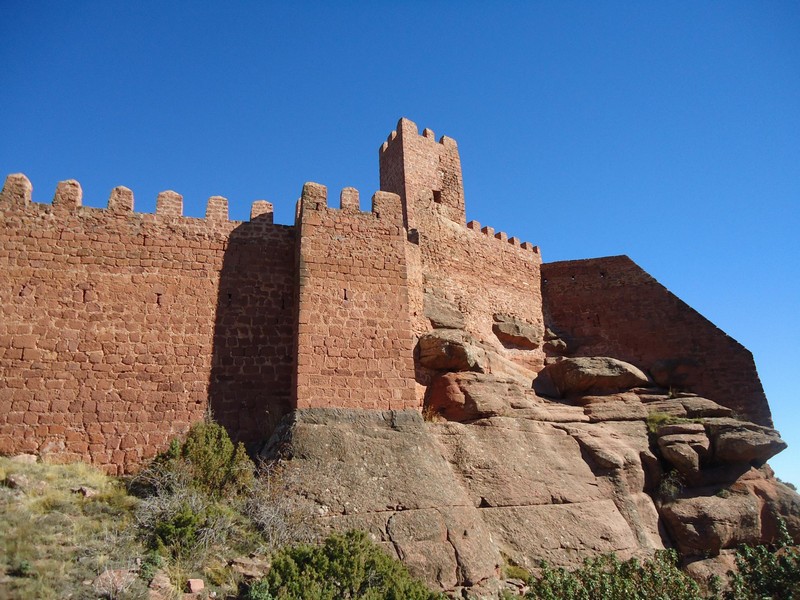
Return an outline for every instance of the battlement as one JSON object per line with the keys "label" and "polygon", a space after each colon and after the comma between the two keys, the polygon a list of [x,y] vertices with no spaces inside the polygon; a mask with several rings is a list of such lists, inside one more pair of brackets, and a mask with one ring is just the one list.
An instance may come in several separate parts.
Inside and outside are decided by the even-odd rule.
{"label": "battlement", "polygon": [[481,224],[477,221],[473,220],[467,223],[467,229],[480,234],[488,238],[494,238],[501,242],[505,242],[514,247],[520,248],[522,250],[531,252],[537,255],[540,255],[540,248],[528,242],[522,242],[516,237],[510,237],[504,232],[496,232],[493,227],[485,226],[481,227]]}
{"label": "battlement", "polygon": [[[0,208],[4,206],[23,208],[28,207],[35,207],[56,212],[85,212],[96,213],[100,212],[113,216],[135,216],[153,218],[164,222],[188,219],[195,221],[206,221],[210,224],[228,223],[235,224],[240,222],[229,220],[228,207],[228,200],[221,196],[211,196],[207,202],[205,219],[183,216],[183,196],[171,189],[158,194],[155,213],[134,213],[134,196],[132,190],[123,186],[116,187],[111,191],[106,208],[83,207],[83,193],[80,183],[74,180],[59,181],[51,205],[32,201],[33,187],[29,179],[22,173],[8,175],[0,194]],[[273,223],[273,205],[263,200],[255,200],[252,206],[250,220],[265,223]]]}
{"label": "battlement", "polygon": [[399,195],[390,192],[376,191],[372,197],[371,211],[361,211],[359,201],[359,191],[351,187],[344,188],[340,194],[338,209],[328,207],[328,194],[327,187],[321,184],[310,182],[304,184],[299,204],[298,217],[305,222],[309,220],[302,217],[309,211],[337,211],[342,217],[352,216],[356,217],[370,215],[376,219],[385,221],[402,227],[402,205]]}
{"label": "battlement", "polygon": [[[380,148],[380,152],[383,153],[387,151],[390,145],[400,138],[413,136],[418,137],[422,137],[431,140],[435,140],[435,135],[432,129],[426,127],[420,135],[419,133],[418,126],[412,121],[404,117],[398,121],[397,128],[391,132]],[[444,147],[457,147],[456,139],[446,136],[441,136],[437,142]]]}
{"label": "battlement", "polygon": [[443,135],[437,143],[432,129],[424,129],[420,136],[416,123],[405,118],[400,118],[397,127],[379,149],[380,175],[380,189],[399,194],[402,200],[404,224],[409,231],[413,229],[421,231],[429,227],[436,218],[442,217],[462,225],[466,224],[463,185],[458,147],[454,139]]}

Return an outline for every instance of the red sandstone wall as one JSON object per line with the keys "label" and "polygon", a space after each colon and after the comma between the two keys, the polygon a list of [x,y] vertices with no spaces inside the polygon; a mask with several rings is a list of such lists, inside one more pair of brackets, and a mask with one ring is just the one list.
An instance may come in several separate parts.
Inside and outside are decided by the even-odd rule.
{"label": "red sandstone wall", "polygon": [[[492,332],[493,316],[499,312],[543,327],[540,284],[541,259],[538,248],[474,222],[466,225],[464,195],[459,154],[455,139],[444,137],[437,143],[433,131],[425,129],[421,136],[415,123],[403,118],[379,151],[381,188],[401,195],[410,234],[406,249],[412,329],[416,337],[432,329],[423,312],[423,299],[426,292],[454,302],[465,317],[465,329],[513,361],[534,370],[542,368],[545,354],[540,350],[528,351],[505,348]],[[427,383],[419,372],[417,395],[421,398]]]}
{"label": "red sandstone wall", "polygon": [[[52,205],[31,203],[28,180],[9,178],[0,203],[0,453],[49,453],[63,460],[84,459],[114,472],[130,470],[204,415],[210,404],[216,418],[237,438],[251,443],[267,436],[275,419],[289,409],[291,390],[294,288],[294,229],[272,224],[271,212],[246,223],[227,222],[227,201],[212,197],[207,219],[182,218],[180,197],[172,192],[159,195],[158,215],[132,213],[133,194],[121,187],[113,191],[108,210],[80,207],[80,188],[74,181],[61,184]],[[266,203],[256,203],[256,210],[267,210]]]}
{"label": "red sandstone wall", "polygon": [[296,407],[332,407],[378,409],[418,408],[413,389],[412,341],[408,313],[408,297],[404,246],[405,238],[400,201],[395,194],[379,192],[374,196],[372,212],[364,213],[358,209],[358,193],[351,188],[342,191],[341,210],[328,209],[326,187],[315,184],[305,184],[298,218],[300,223],[298,314],[298,344],[296,394]]}
{"label": "red sandstone wall", "polygon": [[550,263],[542,265],[542,291],[547,322],[572,340],[575,356],[603,355],[619,358],[647,370],[657,361],[667,359],[682,359],[687,369],[687,387],[695,392],[708,397],[757,423],[771,425],[771,414],[750,352],[670,292],[626,256]]}

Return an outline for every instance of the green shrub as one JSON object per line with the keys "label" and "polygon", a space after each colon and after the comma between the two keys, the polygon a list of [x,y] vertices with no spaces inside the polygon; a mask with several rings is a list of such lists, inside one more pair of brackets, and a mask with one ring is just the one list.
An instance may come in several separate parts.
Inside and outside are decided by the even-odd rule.
{"label": "green shrub", "polygon": [[267,577],[252,585],[245,596],[249,600],[337,600],[343,598],[357,600],[432,600],[444,597],[431,591],[421,582],[412,578],[404,566],[370,541],[363,532],[351,531],[343,535],[331,534],[321,546],[301,545],[281,550],[273,556],[271,569]]}
{"label": "green shrub", "polygon": [[633,559],[623,562],[612,554],[586,559],[582,567],[571,572],[561,568],[554,569],[543,563],[539,579],[532,580],[525,598],[537,600],[599,600],[698,600],[702,598],[698,585],[677,567],[677,553],[673,550],[657,551],[652,559],[643,562]]}
{"label": "green shrub", "polygon": [[234,445],[224,427],[209,420],[191,426],[184,443],[173,440],[168,450],[157,457],[154,462],[154,466],[172,470],[179,469],[186,470],[194,487],[215,498],[229,497],[237,495],[248,489],[253,483],[255,466],[247,455],[243,444]]}
{"label": "green shrub", "polygon": [[730,589],[724,597],[728,600],[792,600],[800,597],[800,551],[793,543],[783,520],[779,520],[779,536],[775,549],[765,545],[753,547],[744,545],[737,552],[736,559],[737,573],[729,573]]}

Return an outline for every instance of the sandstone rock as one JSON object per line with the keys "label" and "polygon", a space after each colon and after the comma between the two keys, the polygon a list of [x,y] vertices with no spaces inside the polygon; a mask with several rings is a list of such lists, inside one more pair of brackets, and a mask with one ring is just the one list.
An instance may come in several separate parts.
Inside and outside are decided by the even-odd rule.
{"label": "sandstone rock", "polygon": [[243,556],[232,559],[229,564],[232,570],[240,575],[245,579],[258,579],[265,576],[269,572],[271,565],[270,561],[265,557],[253,555],[248,557]]}
{"label": "sandstone rock", "polygon": [[707,456],[710,446],[710,441],[702,424],[698,423],[687,423],[662,426],[658,431],[657,443],[663,457],[682,473],[690,478],[694,478],[699,474],[702,460]]}
{"label": "sandstone rock", "polygon": [[465,325],[464,317],[456,304],[439,296],[434,293],[429,291],[424,294],[423,305],[424,316],[430,320],[432,327],[437,328],[463,329]]}
{"label": "sandstone rock", "polygon": [[630,393],[595,396],[585,396],[578,399],[578,403],[584,406],[584,412],[589,418],[590,422],[597,422],[615,420],[624,420],[629,421],[646,419],[648,412],[636,394]]}
{"label": "sandstone rock", "polygon": [[171,600],[174,596],[174,589],[166,570],[160,569],[155,574],[148,587],[148,600]]}
{"label": "sandstone rock", "polygon": [[98,495],[98,491],[90,487],[86,486],[80,486],[75,488],[71,488],[71,492],[82,495],[83,497],[90,498]]}
{"label": "sandstone rock", "polygon": [[488,347],[484,347],[467,332],[451,329],[440,329],[420,336],[417,348],[417,359],[419,366],[437,371],[457,372],[470,371],[491,374],[516,380],[521,386],[530,387],[535,376],[533,371],[506,358]]}
{"label": "sandstone rock", "polygon": [[538,324],[533,324],[511,316],[500,314],[495,314],[492,329],[495,334],[502,343],[515,347],[526,349],[535,349],[542,345],[544,334],[544,329],[542,325]]}
{"label": "sandstone rock", "polygon": [[458,564],[453,546],[448,541],[435,541],[424,540],[412,542],[396,542],[399,557],[408,568],[412,575],[445,589],[451,589],[459,583],[458,572]]}
{"label": "sandstone rock", "polygon": [[426,405],[449,420],[466,421],[489,416],[503,415],[515,408],[526,408],[532,406],[531,401],[527,399],[520,385],[514,381],[487,374],[465,372],[467,373],[448,373],[433,380],[429,390]]}
{"label": "sandstone rock", "polygon": [[563,355],[567,354],[570,350],[570,345],[564,335],[555,332],[550,328],[546,326],[544,336],[544,343],[543,348],[548,354]]}
{"label": "sandstone rock", "polygon": [[679,401],[686,411],[686,415],[690,418],[707,417],[730,417],[732,414],[732,410],[708,399],[696,396],[685,396],[679,398]]}
{"label": "sandstone rock", "polygon": [[10,457],[10,459],[12,462],[24,464],[36,464],[38,461],[38,456],[34,454],[20,454]]}
{"label": "sandstone rock", "polygon": [[637,542],[628,525],[611,500],[605,499],[577,503],[488,508],[482,511],[485,519],[506,549],[508,555],[515,563],[528,569],[536,567],[542,559],[555,566],[578,567],[585,557],[602,553],[615,552],[625,558],[639,549]]}
{"label": "sandstone rock", "polygon": [[333,515],[385,512],[389,506],[393,509],[416,509],[455,505],[472,505],[471,501],[456,482],[436,440],[426,433],[425,424],[418,411],[374,411],[335,409],[304,409],[287,416],[264,452],[266,458],[275,458],[283,447],[282,440],[288,444],[293,459],[286,464],[299,475],[289,488],[317,508],[325,508],[326,514]]}
{"label": "sandstone rock", "polygon": [[754,464],[759,466],[776,454],[786,448],[786,444],[780,437],[776,430],[751,423],[728,418],[705,419],[706,428],[714,446],[714,460],[721,462]]}
{"label": "sandstone rock", "polygon": [[725,496],[709,495],[697,495],[693,497],[679,499],[662,506],[660,511],[669,532],[680,551],[687,556],[718,555],[721,549],[730,549],[744,543],[756,544],[761,542],[761,504],[755,496],[747,493],[736,493]]}
{"label": "sandstone rock", "polygon": [[447,423],[430,428],[441,444],[445,456],[462,483],[474,506],[493,507],[575,502],[602,498],[594,475],[582,456],[581,448],[574,438],[556,426],[506,417],[494,417],[471,424]]}
{"label": "sandstone rock", "polygon": [[425,334],[420,337],[418,344],[419,362],[423,367],[443,371],[480,371],[480,363],[485,361],[485,353],[470,334],[460,330],[442,329]]}
{"label": "sandstone rock", "polygon": [[579,358],[565,358],[546,366],[534,382],[534,389],[539,393],[547,395],[548,390],[544,379],[549,379],[558,398],[567,395],[585,393],[590,391],[613,392],[647,384],[648,380],[646,375],[636,367],[628,363],[610,357],[583,357]]}
{"label": "sandstone rock", "polygon": [[191,578],[193,579],[188,579],[187,584],[187,590],[189,593],[196,594],[200,592],[205,589],[205,585],[203,579],[197,579]]}

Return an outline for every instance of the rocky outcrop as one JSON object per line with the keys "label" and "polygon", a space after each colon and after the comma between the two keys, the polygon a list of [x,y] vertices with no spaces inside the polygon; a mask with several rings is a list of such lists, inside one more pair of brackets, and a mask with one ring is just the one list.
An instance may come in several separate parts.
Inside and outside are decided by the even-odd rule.
{"label": "rocky outcrop", "polygon": [[537,391],[542,394],[557,397],[562,397],[590,392],[614,392],[650,384],[647,376],[635,366],[620,360],[608,357],[580,357],[560,359],[546,366],[538,375],[535,386]]}
{"label": "rocky outcrop", "polygon": [[416,351],[417,367],[430,374],[425,396],[425,420],[415,411],[393,412],[305,409],[286,418],[263,453],[268,459],[283,458],[289,494],[313,516],[316,530],[363,528],[391,554],[403,560],[413,573],[454,594],[465,591],[483,598],[496,598],[505,585],[499,581],[506,561],[533,570],[543,559],[556,566],[575,567],[586,557],[611,551],[622,557],[647,556],[655,549],[677,546],[692,574],[720,573],[737,544],[767,542],[776,534],[778,517],[786,518],[791,531],[800,537],[800,496],[776,481],[764,462],[785,446],[775,430],[733,418],[731,410],[705,397],[658,388],[634,365],[609,357],[557,358],[536,375],[463,330],[440,328],[421,336]]}
{"label": "rocky outcrop", "polygon": [[432,327],[437,328],[462,329],[465,327],[465,322],[464,317],[457,305],[453,302],[445,299],[430,290],[424,294],[423,301],[423,307],[424,315],[430,322]]}
{"label": "rocky outcrop", "polygon": [[502,314],[495,314],[492,329],[495,334],[501,342],[513,348],[532,349],[537,348],[543,344],[545,332],[543,326],[537,324],[533,324],[514,317]]}

